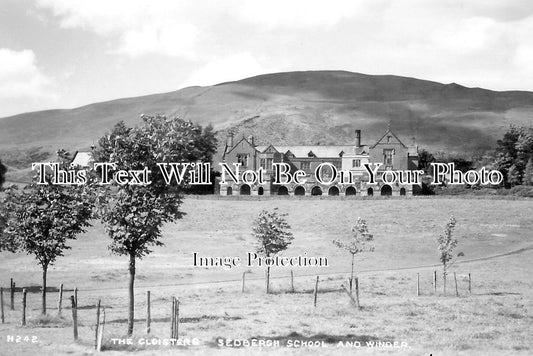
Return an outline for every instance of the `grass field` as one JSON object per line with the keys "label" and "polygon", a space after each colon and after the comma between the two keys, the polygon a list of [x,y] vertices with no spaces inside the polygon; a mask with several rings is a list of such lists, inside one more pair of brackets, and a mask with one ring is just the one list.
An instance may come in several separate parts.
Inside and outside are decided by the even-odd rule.
{"label": "grass field", "polygon": [[[53,321],[46,327],[35,324],[39,317],[40,296],[38,292],[28,294],[29,327],[20,328],[20,292],[16,296],[16,311],[10,311],[7,304],[9,297],[4,293],[6,324],[0,324],[0,354],[91,354],[94,337],[95,304],[99,298],[106,308],[105,347],[110,355],[136,349],[141,354],[175,354],[176,350],[197,353],[219,352],[245,354],[258,348],[218,348],[216,338],[278,340],[283,346],[288,340],[325,341],[327,348],[268,348],[264,350],[290,354],[302,352],[314,354],[343,353],[356,350],[337,347],[339,342],[362,342],[357,354],[456,355],[531,354],[533,327],[531,261],[533,257],[533,200],[457,199],[427,199],[345,200],[277,200],[255,201],[203,200],[187,199],[183,206],[186,216],[176,223],[166,226],[163,241],[166,246],[157,248],[137,265],[135,340],[146,337],[144,326],[146,290],[152,293],[152,337],[169,338],[170,297],[180,297],[180,338],[197,338],[202,345],[187,348],[163,346],[113,345],[110,338],[125,336],[127,311],[127,257],[111,255],[107,248],[108,238],[98,223],[78,239],[48,273],[49,286],[64,284],[67,289],[79,288],[80,341],[76,344],[72,340],[70,309],[64,310],[62,322]],[[218,268],[198,268],[192,266],[192,252],[206,256],[244,256],[256,247],[251,232],[252,221],[261,209],[276,208],[287,213],[295,239],[284,255],[327,256],[330,264],[328,268],[295,268],[295,293],[290,290],[290,268],[273,268],[273,294],[265,295],[263,268],[240,267],[229,270]],[[331,240],[349,238],[351,226],[358,216],[365,218],[375,238],[375,252],[358,256],[356,267],[361,287],[361,311],[353,308],[347,295],[339,288],[349,275],[350,256],[334,246]],[[458,250],[465,253],[451,271],[457,273],[459,297],[455,296],[453,276],[448,281],[448,295],[442,295],[440,273],[436,295],[432,286],[432,272],[439,269],[435,239],[452,213],[457,219]],[[0,253],[0,284],[7,288],[12,277],[21,288],[40,284],[40,270],[30,255]],[[7,335],[29,335],[39,338],[36,344],[7,342]],[[403,348],[365,346],[367,342],[404,342]],[[49,293],[49,315],[56,315],[56,293]],[[317,274],[320,278],[317,307],[313,307],[313,290]],[[420,275],[421,296],[416,296],[416,273]],[[467,273],[473,276],[472,294],[468,293]],[[246,293],[241,293],[242,272],[246,272]]]}

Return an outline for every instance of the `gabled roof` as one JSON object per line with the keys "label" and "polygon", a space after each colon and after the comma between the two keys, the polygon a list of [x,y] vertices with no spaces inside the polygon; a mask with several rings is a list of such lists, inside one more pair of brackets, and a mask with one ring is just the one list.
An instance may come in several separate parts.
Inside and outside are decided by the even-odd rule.
{"label": "gabled roof", "polygon": [[373,145],[369,148],[374,148],[384,140],[384,138],[390,135],[393,136],[402,147],[407,148],[398,137],[394,134],[390,128],[389,128],[381,138]]}
{"label": "gabled roof", "polygon": [[240,145],[243,141],[245,142],[251,147],[257,151],[262,152],[258,149],[259,147],[253,145],[243,136],[237,143],[226,152],[226,154],[231,152]]}
{"label": "gabled roof", "polygon": [[356,153],[353,145],[327,146],[314,145],[312,146],[274,146],[278,151],[284,153],[284,154],[291,153],[298,158],[309,158],[310,153],[319,158],[339,158],[342,151],[345,155],[349,153]]}
{"label": "gabled roof", "polygon": [[89,167],[91,163],[93,163],[94,162],[93,157],[91,152],[87,152],[79,151],[75,153],[74,157],[71,162],[71,165],[75,166],[84,167]]}

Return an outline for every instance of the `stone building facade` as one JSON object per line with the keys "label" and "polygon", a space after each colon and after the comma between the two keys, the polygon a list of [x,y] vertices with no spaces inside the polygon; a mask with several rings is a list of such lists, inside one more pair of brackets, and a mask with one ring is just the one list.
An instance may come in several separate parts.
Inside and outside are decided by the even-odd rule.
{"label": "stone building facade", "polygon": [[[238,183],[227,181],[218,185],[217,193],[221,195],[290,195],[300,196],[323,195],[337,196],[412,195],[412,184],[381,184],[379,177],[387,170],[418,170],[418,149],[416,145],[406,146],[389,128],[378,141],[371,145],[361,145],[361,130],[355,130],[355,139],[352,145],[319,146],[279,146],[275,145],[261,146],[255,145],[254,137],[243,138],[234,143],[233,137],[229,136],[222,158],[224,162],[231,166],[235,163],[241,163],[240,171],[251,170],[257,171],[261,166],[265,171],[265,184],[246,184],[239,179]],[[325,162],[331,163],[338,171],[349,171],[353,178],[353,182],[349,184],[340,184],[336,181],[329,184],[322,184],[317,181],[315,174],[316,167]],[[304,184],[273,184],[273,164],[282,162],[289,164],[291,173],[301,169],[306,175]],[[364,167],[365,163],[381,163],[382,165],[378,170],[378,184],[369,184],[367,171]],[[331,169],[325,169],[322,176],[328,177],[332,173]]]}

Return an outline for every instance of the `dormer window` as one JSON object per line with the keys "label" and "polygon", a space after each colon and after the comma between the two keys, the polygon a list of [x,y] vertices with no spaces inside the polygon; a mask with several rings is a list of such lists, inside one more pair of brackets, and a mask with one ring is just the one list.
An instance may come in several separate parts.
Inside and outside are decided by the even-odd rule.
{"label": "dormer window", "polygon": [[308,152],[308,157],[316,157],[316,155],[311,151]]}

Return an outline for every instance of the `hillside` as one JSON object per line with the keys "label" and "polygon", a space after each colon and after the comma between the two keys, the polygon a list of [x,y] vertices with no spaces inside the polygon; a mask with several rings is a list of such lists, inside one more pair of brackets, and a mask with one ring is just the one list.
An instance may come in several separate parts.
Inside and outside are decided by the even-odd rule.
{"label": "hillside", "polygon": [[71,109],[33,112],[0,119],[0,156],[12,166],[24,166],[28,157],[26,150],[40,148],[41,153],[50,154],[60,147],[71,150],[86,149],[117,122],[123,120],[129,124],[138,124],[140,113],[177,115],[204,125],[213,124],[222,141],[228,128],[236,128],[239,135],[255,135],[259,144],[271,142],[277,144],[325,144],[353,142],[353,129],[363,129],[363,143],[374,143],[390,122],[393,130],[409,144],[414,136],[418,145],[432,151],[463,152],[479,152],[492,148],[511,123],[522,125],[533,123],[533,93],[516,91],[499,92],[476,88],[467,88],[454,83],[447,84],[390,75],[376,76],[340,71],[310,71],[268,74],[208,87],[191,87],[168,93],[114,100]]}

